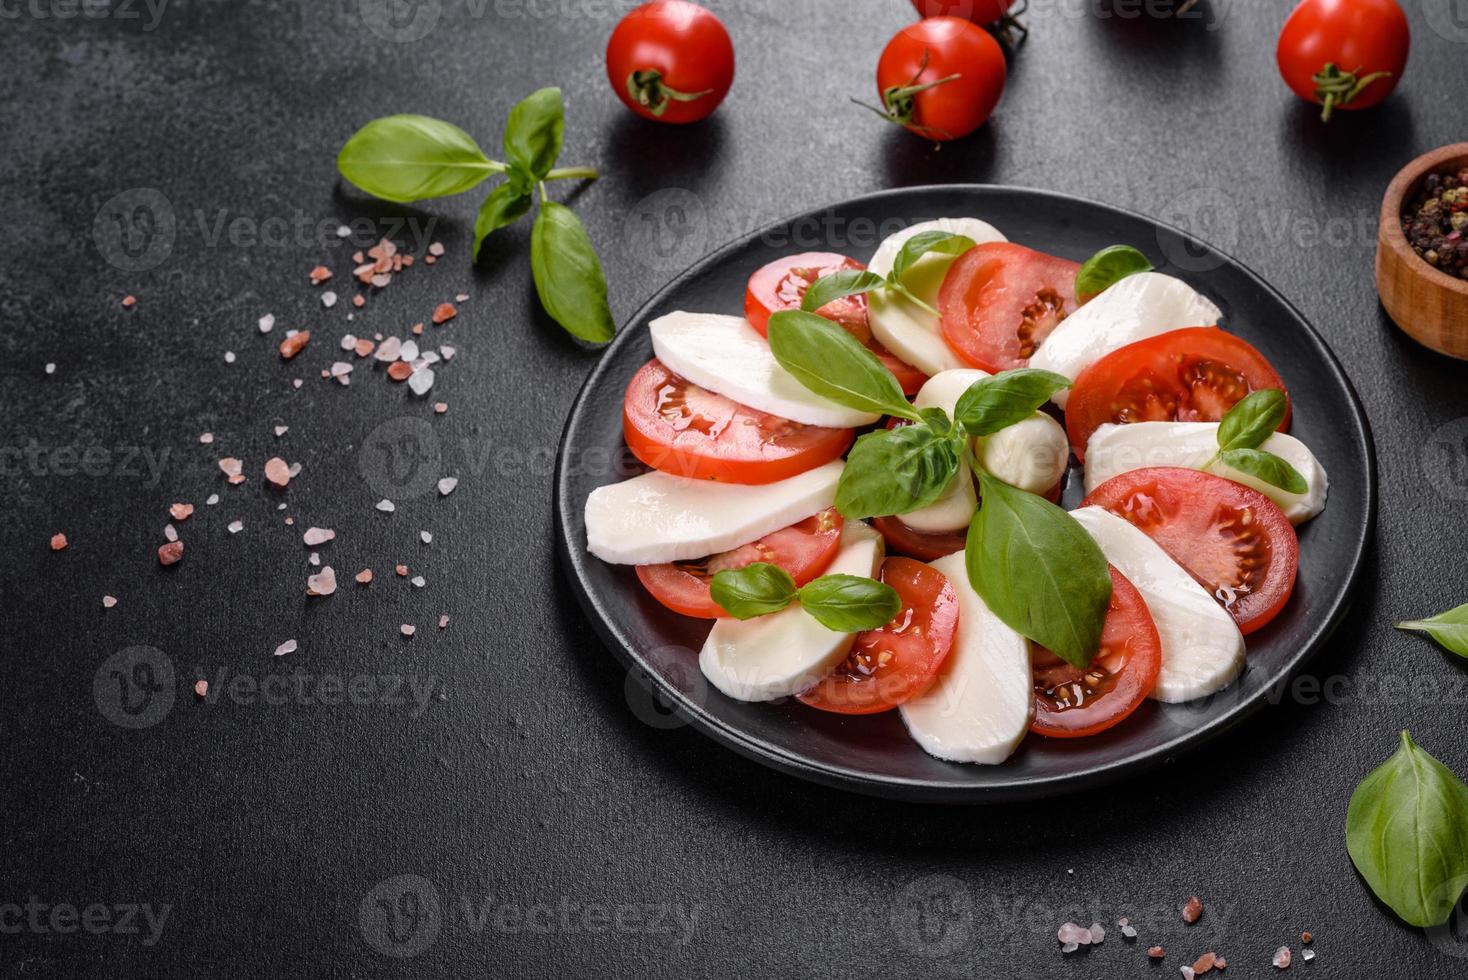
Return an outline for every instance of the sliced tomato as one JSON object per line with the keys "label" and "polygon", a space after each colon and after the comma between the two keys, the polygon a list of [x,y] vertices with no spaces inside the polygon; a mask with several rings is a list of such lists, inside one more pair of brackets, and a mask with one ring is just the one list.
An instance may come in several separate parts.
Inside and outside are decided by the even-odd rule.
{"label": "sliced tomato", "polygon": [[[1288,392],[1277,371],[1257,349],[1238,337],[1214,327],[1193,327],[1169,332],[1117,349],[1086,368],[1076,379],[1066,407],[1066,426],[1074,451],[1081,457],[1092,433],[1102,424],[1147,421],[1219,421],[1235,404],[1253,391],[1272,388]],[[1288,430],[1288,410],[1278,429]]]}
{"label": "sliced tomato", "polygon": [[1090,493],[1082,505],[1096,505],[1131,522],[1154,540],[1232,615],[1243,633],[1255,632],[1273,619],[1291,598],[1298,567],[1298,539],[1295,529],[1279,507],[1261,492],[1221,477],[1196,470],[1164,467],[1130,471],[1105,482]]}
{"label": "sliced tomato", "polygon": [[1079,264],[1007,242],[981,243],[958,258],[947,271],[938,299],[944,337],[950,346],[965,362],[992,373],[1023,367],[1057,324],[1078,307],[1073,288]]}
{"label": "sliced tomato", "polygon": [[882,563],[881,580],[896,590],[903,604],[899,613],[888,625],[859,634],[847,659],[828,677],[798,697],[802,702],[817,709],[842,714],[870,714],[886,711],[927,691],[951,649],[959,618],[956,594],[947,577],[926,564],[901,557],[889,557]]}
{"label": "sliced tomato", "polygon": [[912,528],[896,516],[873,518],[871,522],[875,529],[882,534],[888,551],[907,556],[923,561],[932,561],[964,549],[966,544],[967,528],[949,532],[925,532]]}
{"label": "sliced tomato", "polygon": [[709,586],[715,574],[726,569],[739,569],[755,562],[774,564],[788,572],[799,586],[821,575],[838,552],[844,520],[834,507],[812,517],[735,549],[698,560],[636,567],[636,572],[644,587],[664,606],[683,615],[698,618],[716,618],[727,615],[712,599]]}
{"label": "sliced tomato", "polygon": [[853,442],[854,431],[805,425],[752,409],[695,385],[668,370],[661,362],[654,360],[643,366],[629,383],[624,400],[624,438],[637,459],[654,468],[678,476],[746,484],[766,484],[794,476],[840,457]]}
{"label": "sliced tomato", "polygon": [[1035,715],[1030,731],[1050,737],[1072,738],[1093,735],[1117,725],[1136,710],[1154,688],[1160,670],[1162,655],[1160,639],[1154,622],[1141,594],[1115,567],[1109,567],[1114,591],[1103,627],[1101,647],[1087,668],[1076,668],[1044,648],[1032,644],[1032,670],[1035,698]]}

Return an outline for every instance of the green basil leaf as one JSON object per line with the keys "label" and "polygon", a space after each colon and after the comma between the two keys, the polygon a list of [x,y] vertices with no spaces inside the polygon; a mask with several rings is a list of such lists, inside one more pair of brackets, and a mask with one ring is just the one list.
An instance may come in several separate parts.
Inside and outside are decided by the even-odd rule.
{"label": "green basil leaf", "polygon": [[475,238],[473,257],[477,262],[482,244],[491,233],[514,222],[528,213],[533,200],[530,193],[516,186],[513,182],[508,181],[499,185],[487,196],[477,215],[474,228]]}
{"label": "green basil leaf", "polygon": [[800,309],[812,313],[831,302],[850,296],[864,293],[884,284],[885,280],[870,271],[852,269],[840,271],[820,278],[809,286],[803,299]]}
{"label": "green basil leaf", "polygon": [[1427,619],[1403,622],[1396,624],[1398,629],[1420,632],[1429,635],[1445,649],[1459,656],[1468,658],[1468,603]]}
{"label": "green basil leaf", "polygon": [[828,629],[846,633],[876,629],[889,623],[900,613],[902,604],[899,594],[890,586],[870,578],[844,574],[832,574],[819,577],[799,590],[799,599],[803,609]]}
{"label": "green basil leaf", "polygon": [[542,180],[554,165],[562,150],[564,129],[564,115],[562,95],[560,88],[544,88],[532,93],[513,107],[506,121],[503,139],[503,147],[506,159],[512,166],[526,173],[536,181]]}
{"label": "green basil leaf", "polygon": [[952,441],[932,430],[924,423],[892,429],[878,429],[859,438],[850,452],[838,483],[835,504],[847,520],[909,513],[931,504],[941,496],[959,470],[959,456]]}
{"label": "green basil leaf", "polygon": [[490,161],[470,135],[450,123],[419,115],[394,115],[373,120],[356,132],[341,148],[336,162],[341,175],[358,188],[381,199],[403,203],[456,194],[470,189],[504,167]]}
{"label": "green basil leaf", "polygon": [[1099,251],[1084,263],[1077,273],[1074,290],[1078,302],[1083,303],[1129,275],[1153,270],[1153,266],[1143,253],[1130,246],[1122,245],[1113,245]]}
{"label": "green basil leaf", "polygon": [[1024,368],[1009,370],[977,381],[964,392],[955,406],[955,420],[973,437],[987,436],[1030,417],[1057,392],[1072,387],[1072,381],[1058,374],[1040,369]]}
{"label": "green basil leaf", "polygon": [[900,283],[907,270],[921,258],[930,253],[943,255],[958,256],[976,246],[968,237],[937,230],[931,230],[916,234],[907,239],[894,261],[888,280],[894,283]]}
{"label": "green basil leaf", "polygon": [[1231,449],[1219,453],[1219,459],[1231,467],[1290,493],[1301,494],[1308,492],[1309,487],[1304,477],[1287,460],[1268,452],[1256,449]]}
{"label": "green basil leaf", "polygon": [[1427,928],[1447,922],[1468,882],[1468,786],[1442,763],[1414,744],[1408,731],[1402,731],[1400,747],[1386,762],[1366,776],[1353,793],[1347,811],[1346,840],[1349,856],[1373,893],[1409,925]]}
{"label": "green basil leaf", "polygon": [[768,340],[776,360],[810,391],[843,405],[860,411],[917,419],[918,415],[904,396],[898,381],[876,356],[839,325],[812,313],[796,310],[776,312],[769,320]]}
{"label": "green basil leaf", "polygon": [[584,340],[600,344],[614,337],[615,328],[607,300],[607,286],[599,259],[580,221],[571,210],[555,201],[542,201],[532,232],[531,247],[531,265],[537,291],[545,311],[570,333]]}
{"label": "green basil leaf", "polygon": [[1092,538],[1068,513],[1037,495],[1013,488],[980,470],[982,504],[971,525],[966,544],[966,565],[970,583],[996,616],[1012,628],[1078,668],[1086,668],[1098,650],[1113,587],[1106,559]]}
{"label": "green basil leaf", "polygon": [[1277,389],[1262,389],[1251,393],[1237,403],[1225,414],[1218,429],[1217,440],[1221,451],[1236,449],[1256,449],[1274,433],[1283,420],[1288,409],[1288,400],[1284,392]]}
{"label": "green basil leaf", "polygon": [[711,596],[718,605],[736,619],[744,620],[780,611],[788,606],[797,596],[797,589],[792,576],[781,567],[763,562],[756,562],[739,569],[727,569],[719,572],[713,577],[710,587]]}
{"label": "green basil leaf", "polygon": [[947,414],[943,409],[937,407],[921,408],[918,413],[923,424],[927,425],[932,431],[941,436],[947,436],[953,431],[953,425]]}

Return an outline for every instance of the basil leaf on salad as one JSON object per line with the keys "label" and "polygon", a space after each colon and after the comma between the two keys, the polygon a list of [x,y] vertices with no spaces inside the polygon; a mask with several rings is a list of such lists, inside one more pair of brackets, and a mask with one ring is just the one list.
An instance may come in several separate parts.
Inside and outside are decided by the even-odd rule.
{"label": "basil leaf on salad", "polygon": [[776,313],[769,319],[768,340],[775,359],[806,388],[841,405],[861,411],[916,420],[919,416],[904,396],[899,382],[877,357],[840,326],[813,313],[797,310],[785,310]]}
{"label": "basil leaf on salad", "polygon": [[570,209],[554,201],[544,200],[541,205],[533,227],[531,242],[531,262],[534,281],[543,307],[554,320],[578,338],[595,343],[608,342],[614,337],[615,329],[607,299],[607,285],[599,259],[580,221]]}
{"label": "basil leaf on salad", "polygon": [[515,105],[507,118],[503,138],[503,149],[508,163],[535,181],[545,178],[559,157],[563,146],[564,116],[562,93],[559,88],[551,87],[537,90]]}
{"label": "basil leaf on salad", "polygon": [[1468,883],[1468,786],[1444,765],[1413,742],[1408,731],[1403,731],[1397,751],[1362,781],[1352,795],[1347,811],[1346,844],[1351,860],[1374,894],[1408,924],[1424,928],[1447,923]]}
{"label": "basil leaf on salad", "polygon": [[504,171],[505,167],[488,159],[473,138],[458,126],[422,115],[402,114],[375,119],[361,128],[342,146],[336,163],[342,176],[362,190],[384,200],[403,203],[456,194],[471,189],[492,174]]}
{"label": "basil leaf on salad", "polygon": [[1153,266],[1143,253],[1133,247],[1124,245],[1114,245],[1102,249],[1085,262],[1077,272],[1074,289],[1077,301],[1083,303],[1129,275],[1151,271]]}
{"label": "basil leaf on salad", "polygon": [[894,619],[901,612],[902,600],[894,588],[871,578],[844,574],[832,574],[819,577],[799,590],[799,600],[804,611],[830,630],[847,633],[879,628]]}
{"label": "basil leaf on salad", "polygon": [[1468,658],[1468,603],[1427,619],[1402,622],[1395,625],[1398,629],[1424,633],[1432,638],[1445,649],[1461,657]]}
{"label": "basil leaf on salad", "polygon": [[1276,431],[1288,411],[1288,397],[1279,389],[1262,389],[1251,393],[1232,407],[1221,420],[1217,435],[1220,452],[1235,449],[1256,449]]}
{"label": "basil leaf on salad", "polygon": [[951,439],[934,431],[924,423],[892,429],[878,429],[859,438],[851,450],[837,486],[835,505],[844,517],[852,520],[909,513],[931,504],[943,494],[959,470],[959,454]]}
{"label": "basil leaf on salad", "polygon": [[1066,511],[1038,496],[1012,487],[980,470],[982,504],[969,529],[965,558],[970,583],[993,612],[1007,625],[1079,669],[1087,667],[1099,648],[1102,630],[1113,590],[1107,560],[1093,539]]}
{"label": "basil leaf on salad", "polygon": [[918,233],[907,239],[895,259],[888,280],[893,283],[900,283],[907,270],[920,259],[930,253],[953,256],[958,256],[975,247],[974,241],[968,237],[934,229]]}
{"label": "basil leaf on salad", "polygon": [[863,270],[843,270],[820,278],[809,286],[799,309],[813,313],[831,302],[850,296],[864,293],[884,284],[885,280],[873,273]]}
{"label": "basil leaf on salad", "polygon": [[1057,392],[1071,387],[1072,381],[1058,374],[1040,369],[1023,368],[1010,370],[977,381],[964,392],[955,406],[955,420],[972,437],[988,436],[1031,416]]}
{"label": "basil leaf on salad", "polygon": [[739,569],[728,569],[718,572],[711,581],[710,592],[714,602],[736,619],[745,620],[780,611],[785,608],[796,598],[797,589],[793,578],[782,567],[762,562],[756,562]]}
{"label": "basil leaf on salad", "polygon": [[1230,449],[1220,453],[1218,457],[1222,462],[1236,470],[1290,493],[1301,494],[1308,492],[1309,486],[1305,479],[1289,462],[1274,454],[1256,449]]}
{"label": "basil leaf on salad", "polygon": [[514,183],[507,181],[496,187],[483,202],[476,218],[474,230],[475,238],[473,257],[477,261],[482,244],[491,233],[514,222],[527,213],[532,205],[532,196],[529,192],[516,187]]}

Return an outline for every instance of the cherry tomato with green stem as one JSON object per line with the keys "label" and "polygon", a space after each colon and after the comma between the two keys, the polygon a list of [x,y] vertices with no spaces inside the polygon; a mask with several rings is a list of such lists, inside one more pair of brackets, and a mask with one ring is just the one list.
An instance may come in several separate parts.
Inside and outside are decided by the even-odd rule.
{"label": "cherry tomato with green stem", "polygon": [[720,105],[732,85],[735,67],[734,48],[727,29],[713,13],[687,0],[654,0],[630,11],[618,24],[609,39],[606,56],[607,75],[615,93],[633,112],[647,119],[669,123],[691,123],[708,117]]}
{"label": "cherry tomato with green stem", "polygon": [[970,21],[955,17],[930,17],[900,30],[887,45],[878,62],[877,83],[882,108],[871,107],[882,117],[930,140],[949,141],[970,135],[988,120],[1002,95],[1008,72],[1002,47],[989,33]]}
{"label": "cherry tomato with green stem", "polygon": [[1410,45],[1410,26],[1397,0],[1303,0],[1287,18],[1278,40],[1277,61],[1283,80],[1301,98],[1322,106],[1322,120],[1328,121],[1335,109],[1356,110],[1376,106],[1392,92],[1406,67]]}

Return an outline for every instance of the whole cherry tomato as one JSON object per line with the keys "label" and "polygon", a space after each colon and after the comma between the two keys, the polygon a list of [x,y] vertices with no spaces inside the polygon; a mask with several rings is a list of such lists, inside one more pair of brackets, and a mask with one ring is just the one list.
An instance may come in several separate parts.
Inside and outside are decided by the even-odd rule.
{"label": "whole cherry tomato", "polygon": [[618,24],[609,39],[606,60],[609,81],[620,100],[641,117],[668,123],[688,123],[704,119],[715,111],[730,90],[734,76],[734,48],[726,28],[714,14],[689,0],[654,0],[632,10]]}
{"label": "whole cherry tomato", "polygon": [[970,21],[954,17],[930,17],[904,28],[891,39],[879,59],[877,81],[884,117],[925,138],[943,142],[971,134],[987,120],[1002,96],[1007,72],[1003,50],[991,35]]}
{"label": "whole cherry tomato", "polygon": [[1277,62],[1285,82],[1299,97],[1323,106],[1322,119],[1328,121],[1334,109],[1361,110],[1378,104],[1395,89],[1407,62],[1410,44],[1409,23],[1396,0],[1303,0],[1284,23],[1277,47]]}
{"label": "whole cherry tomato", "polygon": [[1000,39],[1015,49],[1023,42],[1029,31],[1010,12],[1017,0],[912,0],[913,6],[921,17],[954,16],[983,26],[995,28]]}

